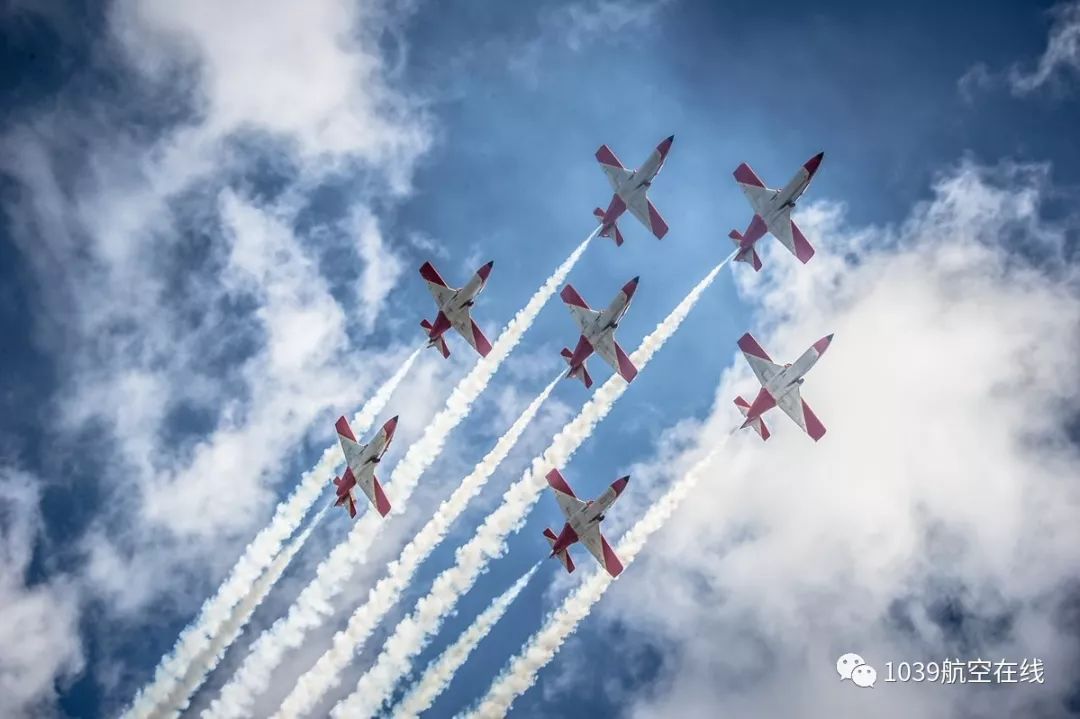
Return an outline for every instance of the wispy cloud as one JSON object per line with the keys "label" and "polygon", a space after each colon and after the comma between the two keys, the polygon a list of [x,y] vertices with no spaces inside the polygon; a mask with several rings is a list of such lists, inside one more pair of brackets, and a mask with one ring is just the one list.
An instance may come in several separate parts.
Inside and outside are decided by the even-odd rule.
{"label": "wispy cloud", "polygon": [[82,669],[84,658],[78,635],[80,613],[76,587],[71,577],[56,575],[44,582],[28,584],[27,575],[41,527],[36,478],[8,467],[1,467],[0,472],[0,648],[0,714],[10,717],[29,716],[47,711],[55,697],[57,683],[70,677]]}
{"label": "wispy cloud", "polygon": [[[276,498],[281,472],[314,425],[354,406],[408,354],[393,342],[358,348],[353,343],[371,330],[401,272],[401,248],[381,211],[409,192],[416,159],[430,146],[430,125],[423,107],[394,80],[398,69],[383,61],[381,37],[409,12],[384,5],[318,0],[301,8],[285,3],[138,3],[121,0],[104,10],[103,36],[88,66],[54,99],[15,111],[0,138],[0,169],[8,181],[4,207],[13,240],[33,274],[36,335],[62,378],[46,414],[57,463],[71,455],[101,503],[76,551],[83,556],[76,587],[104,601],[106,619],[134,619],[152,603],[187,612],[199,604],[208,585],[224,574]],[[321,255],[325,237],[342,237],[343,256],[356,268],[351,292],[331,292]],[[327,186],[349,186],[351,206],[343,212],[304,216],[316,193]]]}
{"label": "wispy cloud", "polygon": [[1032,67],[1028,68],[1029,63],[1017,63],[1004,72],[994,71],[984,63],[976,63],[958,80],[958,87],[963,98],[972,102],[980,92],[1004,86],[1014,95],[1023,96],[1050,87],[1062,93],[1070,77],[1074,82],[1080,74],[1080,2],[1075,1],[1054,6],[1049,12],[1052,21],[1045,50]]}

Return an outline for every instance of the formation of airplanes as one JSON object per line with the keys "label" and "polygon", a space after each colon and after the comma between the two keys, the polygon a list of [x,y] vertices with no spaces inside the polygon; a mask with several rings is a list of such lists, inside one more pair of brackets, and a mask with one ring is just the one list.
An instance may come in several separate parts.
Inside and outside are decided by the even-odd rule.
{"label": "formation of airplanes", "polygon": [[[754,212],[745,232],[733,230],[728,235],[735,245],[733,260],[750,264],[757,272],[763,267],[755,243],[769,233],[802,263],[808,262],[816,252],[790,215],[818,170],[824,155],[820,152],[802,165],[788,183],[778,190],[767,187],[747,163],[741,163],[732,174]],[[751,403],[739,395],[733,401],[745,419],[740,428],[751,428],[765,441],[771,436],[762,415],[777,406],[816,442],[827,430],[800,394],[805,377],[831,343],[833,335],[823,336],[793,362],[778,366],[749,332],[736,343],[761,386]],[[575,348],[564,347],[560,352],[568,367],[565,377],[580,380],[588,390],[594,384],[585,362],[595,352],[628,384],[639,374],[637,368],[615,338],[615,332],[631,303],[640,279],[635,277],[624,285],[604,310],[593,310],[570,283],[559,292],[580,332]],[[626,488],[630,477],[621,477],[596,499],[587,502],[578,498],[557,468],[545,475],[566,522],[558,534],[548,527],[543,533],[551,547],[550,557],[558,559],[569,573],[576,569],[568,549],[579,541],[613,578],[623,572],[623,565],[599,529],[605,514]],[[628,211],[660,240],[670,229],[647,195],[671,150],[674,135],[663,140],[636,171],[625,168],[606,144],[594,154],[614,193],[606,210],[597,207],[593,212],[600,224],[595,235],[612,239],[617,247],[625,242],[617,221]],[[484,358],[493,347],[472,316],[472,310],[493,269],[493,261],[481,266],[462,288],[450,287],[431,263],[426,261],[418,270],[437,306],[434,321],[421,320],[427,347],[434,347],[447,359],[451,353],[445,336],[451,328]],[[344,507],[352,518],[357,514],[354,490],[358,486],[382,517],[389,513],[392,507],[374,471],[392,441],[398,418],[390,418],[366,445],[358,441],[344,416],[335,425],[346,463],[345,473],[333,480],[336,495],[334,505]]]}

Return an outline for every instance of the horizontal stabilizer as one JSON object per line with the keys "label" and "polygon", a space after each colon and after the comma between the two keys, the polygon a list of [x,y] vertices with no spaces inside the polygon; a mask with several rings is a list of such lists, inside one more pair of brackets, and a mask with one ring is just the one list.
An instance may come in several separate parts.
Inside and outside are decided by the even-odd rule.
{"label": "horizontal stabilizer", "polygon": [[[751,265],[755,271],[760,271],[763,266],[763,264],[755,249],[752,245],[751,247],[738,253],[735,257],[733,261],[747,263]],[[738,240],[736,240],[736,245],[740,244]]]}
{"label": "horizontal stabilizer", "polygon": [[587,389],[591,387],[593,383],[591,376],[583,363],[575,367],[572,365],[573,353],[569,348],[564,347],[560,353],[571,367],[566,376],[576,378],[582,381]]}
{"label": "horizontal stabilizer", "polygon": [[[563,549],[554,555],[562,562],[567,572],[572,573],[575,567],[567,549]],[[543,534],[553,548],[558,538],[550,528],[545,528]]]}
{"label": "horizontal stabilizer", "polygon": [[[768,440],[771,435],[767,427],[761,417],[759,417],[750,422],[750,426],[756,431],[763,441]],[[742,396],[737,396],[734,401],[735,404],[745,418],[750,410],[750,405]]]}
{"label": "horizontal stabilizer", "polygon": [[430,339],[433,328],[432,324],[427,319],[421,321],[420,326],[427,331],[429,338],[428,347],[436,347],[445,359],[451,355],[449,349],[444,337],[441,334],[432,339]]}

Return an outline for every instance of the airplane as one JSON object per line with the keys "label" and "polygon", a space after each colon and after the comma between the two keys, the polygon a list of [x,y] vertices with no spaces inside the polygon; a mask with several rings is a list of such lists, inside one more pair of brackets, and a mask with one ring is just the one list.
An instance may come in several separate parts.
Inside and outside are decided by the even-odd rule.
{"label": "airplane", "polygon": [[619,344],[614,340],[614,331],[629,306],[640,277],[635,277],[626,283],[608,307],[602,311],[592,310],[572,285],[568,284],[562,289],[560,296],[569,309],[580,329],[581,335],[574,351],[564,347],[560,352],[570,367],[566,376],[580,379],[587,389],[592,386],[593,381],[585,365],[586,359],[595,351],[629,383],[636,377],[638,370]]}
{"label": "airplane", "polygon": [[616,222],[627,209],[660,240],[668,233],[668,226],[647,196],[647,192],[663,165],[674,139],[673,135],[661,142],[645,162],[637,170],[631,171],[625,168],[607,145],[602,145],[595,154],[614,192],[613,197],[606,211],[596,207],[593,213],[601,223],[600,236],[612,238],[617,246],[621,246],[624,240]]}
{"label": "airplane", "polygon": [[419,271],[437,304],[439,311],[433,324],[425,319],[419,324],[428,334],[428,347],[436,346],[445,359],[451,355],[443,334],[452,326],[481,356],[486,357],[492,346],[471,316],[470,312],[476,297],[483,289],[494,264],[493,261],[482,266],[463,288],[452,288],[448,286],[430,262],[424,262]]}
{"label": "airplane", "polygon": [[754,248],[755,242],[768,232],[804,264],[810,260],[815,251],[790,216],[797,201],[805,191],[816,172],[824,156],[824,152],[819,152],[804,164],[787,184],[780,190],[768,188],[745,162],[740,164],[732,174],[750,203],[755,213],[746,231],[740,234],[735,228],[728,235],[739,249],[734,261],[750,263],[757,272],[761,269],[762,263]]}
{"label": "airplane", "polygon": [[738,340],[738,345],[762,386],[753,402],[749,403],[740,395],[733,401],[746,419],[739,429],[750,426],[766,441],[771,434],[760,416],[777,405],[816,442],[826,433],[826,429],[801,396],[799,388],[804,380],[804,375],[813,367],[832,341],[832,334],[818,340],[794,362],[781,366],[773,363],[766,352],[750,334],[746,333]]}
{"label": "airplane", "polygon": [[335,427],[347,464],[344,474],[340,477],[335,477],[333,481],[336,488],[336,500],[334,506],[346,506],[351,519],[356,516],[356,503],[352,490],[358,485],[382,516],[386,516],[391,509],[391,505],[374,473],[375,465],[378,464],[392,441],[398,420],[397,416],[388,420],[369,444],[363,445],[358,442],[346,418],[342,416],[337,420]]}
{"label": "airplane", "polygon": [[578,499],[557,468],[545,475],[555,494],[559,506],[567,520],[558,537],[549,527],[542,532],[551,545],[551,557],[558,557],[570,574],[576,569],[568,551],[573,543],[581,541],[612,577],[617,577],[623,570],[623,565],[600,531],[599,524],[604,518],[604,513],[614,502],[625,488],[630,476],[619,478],[598,498],[588,502]]}

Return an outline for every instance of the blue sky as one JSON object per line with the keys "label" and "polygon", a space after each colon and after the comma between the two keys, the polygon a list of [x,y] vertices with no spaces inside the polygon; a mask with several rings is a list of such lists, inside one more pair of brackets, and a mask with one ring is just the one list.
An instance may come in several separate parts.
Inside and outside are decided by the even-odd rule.
{"label": "blue sky", "polygon": [[[1075,650],[1038,645],[1044,626],[1076,604],[1073,537],[1050,518],[1040,540],[1044,570],[1021,590],[1000,579],[1026,526],[1046,506],[1077,509],[1076,489],[1060,478],[1076,467],[1076,392],[1059,381],[1075,375],[1080,92],[1075,5],[986,3],[978,14],[947,4],[629,2],[417,4],[408,11],[325,0],[301,20],[284,8],[52,3],[0,5],[0,204],[0,322],[6,351],[0,354],[0,540],[4,545],[0,616],[22,617],[1,630],[0,668],[22,677],[4,715],[106,716],[121,711],[285,494],[333,440],[332,419],[355,411],[419,340],[418,321],[434,312],[415,270],[427,258],[455,285],[489,259],[496,265],[475,314],[492,337],[593,226],[591,210],[611,197],[592,155],[602,142],[633,167],[667,134],[677,139],[650,196],[673,229],[661,243],[627,217],[624,247],[596,240],[570,277],[591,304],[603,306],[632,275],[642,280],[618,337],[633,348],[731,246],[725,235],[751,216],[729,173],[743,160],[776,186],[819,149],[827,156],[805,200],[804,230],[820,252],[801,277],[791,258],[769,249],[761,278],[728,269],[563,472],[585,497],[632,469],[638,498],[612,511],[616,536],[729,418],[731,388],[749,375],[734,360],[734,341],[749,328],[787,357],[833,329],[863,335],[835,365],[860,369],[901,356],[927,318],[942,318],[940,346],[1010,370],[985,369],[983,390],[952,396],[966,380],[914,360],[897,376],[824,377],[811,391],[835,447],[816,456],[791,426],[764,449],[743,441],[730,459],[732,479],[821,471],[841,482],[872,483],[877,494],[821,517],[876,517],[886,537],[916,537],[896,551],[887,583],[876,565],[804,557],[821,584],[776,584],[775,592],[822,594],[847,581],[865,599],[866,653],[1029,650],[1055,656],[1057,677],[1042,695],[1015,694],[1018,709],[1059,717],[1078,710]],[[797,551],[775,514],[737,514],[720,490],[704,493],[627,575],[513,709],[513,715],[614,716],[785,711],[768,676],[833,647],[784,643],[768,627],[798,626],[799,610],[739,609],[738,557],[779,575]],[[319,654],[394,553],[562,364],[557,351],[576,340],[568,314],[553,300],[500,371],[340,602],[340,613],[291,660],[262,707],[271,707]],[[980,462],[955,467],[955,493],[906,481],[933,472],[897,459],[897,483],[869,482],[897,445],[929,457],[941,432],[931,423],[865,453],[837,438],[868,391],[913,400],[912,386],[952,400],[947,415],[975,438],[998,430],[987,411],[1004,406],[1042,418],[1002,425],[1018,446],[998,467],[1031,466],[1033,478],[1010,476],[976,499]],[[443,717],[472,704],[570,586],[548,562],[431,711]],[[407,612],[508,485],[589,395],[576,383],[564,383],[479,499],[423,567],[398,610]],[[540,531],[559,517],[547,496],[419,660],[421,668],[546,550]],[[451,362],[426,353],[386,410],[402,416],[401,437],[386,461],[392,468],[475,358],[455,337]],[[328,516],[193,703],[208,705],[259,631],[284,612],[348,522]],[[735,606],[705,629],[752,657],[734,665],[705,663],[684,629],[663,616],[668,603]],[[878,707],[821,691],[807,672],[785,695],[815,715]],[[907,689],[892,709],[958,717],[961,704]],[[940,533],[977,552],[963,561],[926,550]],[[960,606],[928,634],[896,628],[942,614],[940,606]],[[694,683],[691,662],[746,682]],[[369,647],[343,679],[348,690],[374,656]],[[1044,341],[1017,360],[1010,348],[1030,333]],[[22,649],[23,625],[36,627],[34,650]],[[685,536],[702,537],[700,570]],[[991,631],[997,620],[1018,628],[1003,638]]]}

